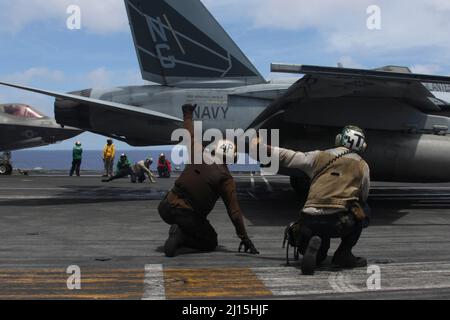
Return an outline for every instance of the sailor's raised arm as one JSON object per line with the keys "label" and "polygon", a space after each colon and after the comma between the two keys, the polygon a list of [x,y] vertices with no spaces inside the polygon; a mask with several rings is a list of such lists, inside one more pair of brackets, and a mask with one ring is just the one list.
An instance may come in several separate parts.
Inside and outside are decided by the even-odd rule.
{"label": "sailor's raised arm", "polygon": [[189,132],[191,140],[190,150],[191,150],[189,157],[190,157],[191,163],[195,163],[194,162],[195,143],[199,143],[195,141],[194,130],[193,113],[197,106],[196,104],[194,105],[190,104],[186,104],[182,106],[183,115],[183,119],[184,129],[185,129]]}
{"label": "sailor's raised arm", "polygon": [[279,156],[279,163],[281,167],[292,169],[299,169],[305,172],[310,178],[313,174],[313,165],[316,158],[320,151],[306,152],[295,151],[287,149],[275,147],[276,148],[272,148],[272,152],[277,151]]}

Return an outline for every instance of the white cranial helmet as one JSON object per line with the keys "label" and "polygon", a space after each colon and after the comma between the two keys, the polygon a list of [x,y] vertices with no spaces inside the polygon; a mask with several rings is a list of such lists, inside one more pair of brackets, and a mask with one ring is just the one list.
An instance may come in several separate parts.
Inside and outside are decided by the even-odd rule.
{"label": "white cranial helmet", "polygon": [[218,163],[234,163],[236,155],[237,155],[236,146],[233,141],[227,140],[219,140],[215,145],[213,155]]}
{"label": "white cranial helmet", "polygon": [[364,153],[367,148],[366,138],[364,132],[361,128],[354,126],[346,126],[342,131],[342,133],[337,135],[336,140],[336,146],[342,146],[347,148],[360,154]]}

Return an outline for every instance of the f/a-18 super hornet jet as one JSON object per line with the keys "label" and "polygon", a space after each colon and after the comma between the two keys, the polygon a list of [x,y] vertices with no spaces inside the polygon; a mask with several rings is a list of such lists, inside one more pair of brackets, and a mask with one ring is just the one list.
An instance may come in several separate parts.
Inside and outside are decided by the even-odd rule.
{"label": "f/a-18 super hornet jet", "polygon": [[[373,179],[390,181],[450,181],[450,139],[448,135],[450,123],[450,102],[442,100],[438,92],[450,92],[450,77],[413,74],[407,67],[387,67],[371,70],[273,64],[273,71],[304,74],[300,80],[266,81],[234,42],[199,0],[124,0],[143,78],[156,84],[118,87],[108,90],[88,89],[65,94],[8,83],[2,84],[55,97],[55,115],[58,123],[113,137],[135,146],[170,144],[172,130],[180,126],[181,111],[180,106],[185,103],[198,103],[195,117],[203,122],[203,129],[252,128],[280,129],[280,146],[306,151],[332,146],[335,134],[345,125],[354,124],[365,129],[370,146],[365,156],[370,164]],[[300,172],[281,172],[293,176],[294,186],[302,176]]]}
{"label": "f/a-18 super hornet jet", "polygon": [[0,104],[0,152],[4,152],[0,157],[0,175],[7,175],[11,174],[13,169],[10,160],[10,151],[47,145],[74,137],[80,134],[83,131],[75,128],[63,128],[53,119],[45,116],[35,109],[25,104]]}

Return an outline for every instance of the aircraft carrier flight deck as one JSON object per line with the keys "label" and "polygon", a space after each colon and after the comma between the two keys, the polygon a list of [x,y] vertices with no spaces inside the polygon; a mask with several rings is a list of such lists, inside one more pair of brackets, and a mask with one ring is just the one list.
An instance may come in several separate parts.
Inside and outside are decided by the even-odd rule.
{"label": "aircraft carrier flight deck", "polygon": [[[0,299],[272,299],[424,299],[450,299],[450,184],[423,184],[373,183],[369,199],[372,210],[372,225],[364,231],[354,253],[368,258],[368,267],[350,270],[338,270],[333,268],[330,261],[339,239],[333,241],[327,260],[314,277],[301,275],[299,264],[290,252],[290,265],[286,266],[286,250],[282,248],[284,229],[291,222],[296,220],[299,210],[295,195],[290,186],[288,177],[251,175],[247,174],[235,174],[239,196],[239,200],[245,216],[249,235],[261,254],[251,255],[237,252],[239,242],[222,202],[219,202],[209,217],[219,236],[219,248],[213,253],[188,252],[174,258],[165,258],[163,245],[168,233],[168,226],[160,218],[157,210],[159,202],[173,185],[174,179],[158,179],[156,184],[132,184],[126,179],[104,184],[99,176],[69,177],[53,175],[39,175],[0,177]],[[81,278],[79,290],[70,290],[67,283],[73,266],[79,267]],[[376,272],[379,276],[377,281],[372,277]]]}

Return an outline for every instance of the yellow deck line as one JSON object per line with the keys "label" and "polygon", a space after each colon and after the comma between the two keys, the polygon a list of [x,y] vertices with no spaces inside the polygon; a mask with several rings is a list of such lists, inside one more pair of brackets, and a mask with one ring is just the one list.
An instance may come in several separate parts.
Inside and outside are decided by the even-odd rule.
{"label": "yellow deck line", "polygon": [[216,298],[229,298],[262,297],[272,296],[272,293],[256,275],[250,268],[200,268],[198,269],[164,269],[165,294],[167,299]]}
{"label": "yellow deck line", "polygon": [[0,269],[0,299],[139,299],[143,296],[144,269],[130,269],[122,268],[110,269],[94,268],[91,267],[87,268],[81,268],[81,290],[69,290],[67,287],[67,279],[72,275],[66,273],[66,268],[32,268],[10,269]]}

